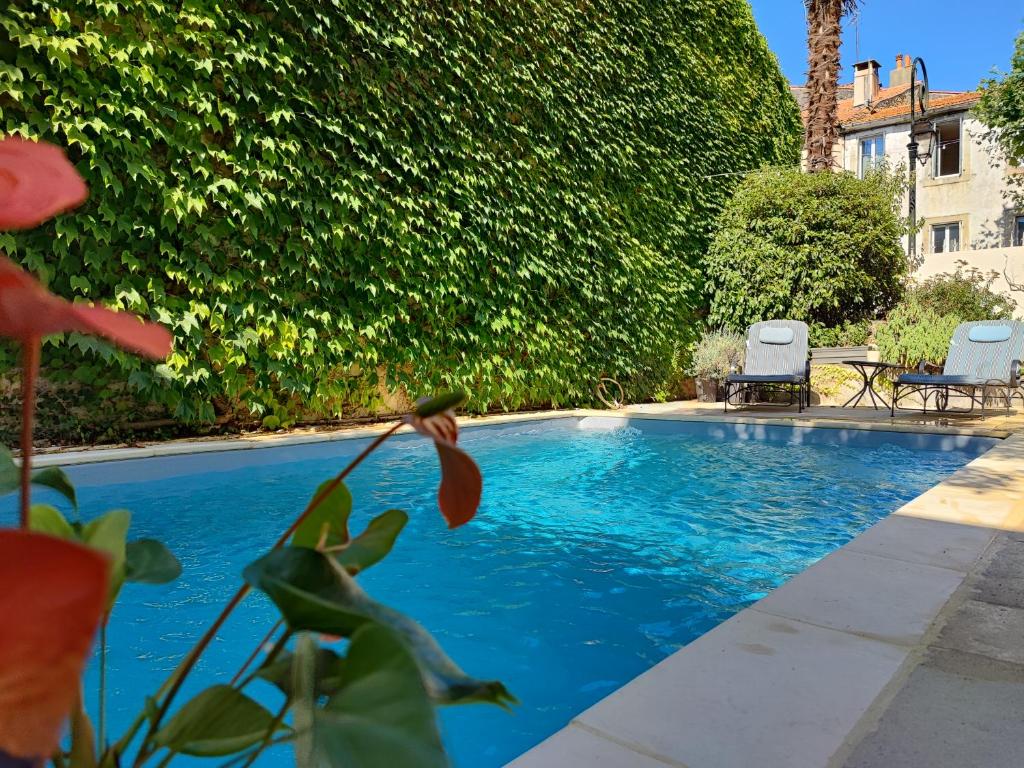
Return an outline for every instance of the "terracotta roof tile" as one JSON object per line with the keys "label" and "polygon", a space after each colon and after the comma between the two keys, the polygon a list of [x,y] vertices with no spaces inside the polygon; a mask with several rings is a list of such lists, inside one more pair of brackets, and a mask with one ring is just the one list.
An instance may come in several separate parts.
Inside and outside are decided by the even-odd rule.
{"label": "terracotta roof tile", "polygon": [[[897,94],[888,95],[887,100],[893,100],[893,104],[885,105],[880,95],[871,109],[864,107],[852,108],[852,100],[845,100],[839,104],[839,121],[843,127],[906,115],[909,119],[910,106],[909,100],[904,97],[909,88],[902,88],[899,99],[892,98]],[[932,92],[929,101],[929,110],[958,106],[970,106],[980,98],[979,92]]]}

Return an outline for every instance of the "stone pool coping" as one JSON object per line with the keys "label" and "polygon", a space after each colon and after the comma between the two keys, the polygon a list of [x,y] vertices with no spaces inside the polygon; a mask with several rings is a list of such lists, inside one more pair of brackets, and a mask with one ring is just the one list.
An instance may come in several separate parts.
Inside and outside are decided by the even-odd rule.
{"label": "stone pool coping", "polygon": [[[963,592],[999,536],[1024,530],[1024,435],[1014,434],[758,602],[691,643],[572,720],[569,725],[508,765],[512,768],[595,766],[602,768],[747,768],[840,768],[854,755],[867,735],[879,740],[891,705],[935,651],[934,647],[950,616],[962,610]],[[928,744],[905,743],[901,722],[889,726],[890,737],[906,754],[922,754]],[[988,734],[975,732],[961,738],[961,753],[981,746]],[[892,763],[884,752],[873,765],[931,765],[935,762]],[[950,723],[948,739],[956,739],[956,723]],[[995,648],[994,658],[1007,649]]]}
{"label": "stone pool coping", "polygon": [[[465,427],[591,416],[961,435],[1004,438],[996,446],[761,600],[688,645],[581,714],[561,730],[510,764],[514,768],[593,766],[600,768],[747,768],[840,768],[881,719],[921,665],[946,618],[959,608],[956,598],[1002,531],[1024,531],[1024,437],[1004,423],[960,426],[859,418],[859,413],[796,414],[759,412],[725,415],[715,409],[683,408],[680,413],[632,408],[615,412],[578,409],[459,420]],[[383,424],[338,431],[211,440],[184,440],[133,448],[98,449],[41,455],[37,466],[78,464],[217,451],[253,449],[373,437],[391,426]]]}
{"label": "stone pool coping", "polygon": [[[664,421],[715,422],[813,428],[1006,438],[1014,433],[1011,427],[984,424],[957,426],[953,424],[924,424],[894,420],[862,420],[867,414],[864,409],[828,409],[837,413],[822,417],[807,413],[800,415],[783,412],[722,413],[721,409],[684,405],[679,413],[663,409],[679,405],[669,403],[656,406],[635,406],[616,411],[588,409],[554,410],[458,418],[460,426],[469,428],[512,423],[595,416]],[[286,434],[257,434],[241,437],[222,437],[206,439],[180,439],[128,447],[102,448],[81,448],[38,453],[33,458],[33,465],[39,468],[200,453],[257,449],[375,437],[393,426],[393,421],[364,426],[311,430]]]}

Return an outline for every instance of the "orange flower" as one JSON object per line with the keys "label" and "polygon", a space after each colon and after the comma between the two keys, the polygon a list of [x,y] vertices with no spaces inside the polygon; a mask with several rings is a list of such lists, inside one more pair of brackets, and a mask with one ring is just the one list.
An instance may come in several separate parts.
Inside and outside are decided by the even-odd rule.
{"label": "orange flower", "polygon": [[433,439],[440,460],[442,476],[438,496],[438,505],[450,528],[461,526],[473,518],[479,506],[482,493],[482,478],[479,468],[470,456],[457,447],[458,428],[453,411],[447,410],[436,414],[423,417],[412,414],[405,416],[404,420],[420,433]]}
{"label": "orange flower", "polygon": [[157,359],[165,358],[171,348],[171,335],[163,326],[143,321],[133,314],[116,312],[105,307],[71,303],[49,292],[30,275],[5,257],[0,254],[0,335],[26,343],[50,334],[74,331],[101,336],[128,350]]}
{"label": "orange flower", "polygon": [[106,557],[95,550],[46,535],[5,529],[0,532],[0,616],[5,617],[3,630],[0,634],[0,750],[17,757],[45,759],[57,749],[63,723],[78,694],[79,681],[106,603],[109,567]]}
{"label": "orange flower", "polygon": [[0,230],[12,230],[32,228],[53,216],[80,205],[88,195],[87,187],[61,149],[50,144],[35,142],[12,136],[0,139]]}

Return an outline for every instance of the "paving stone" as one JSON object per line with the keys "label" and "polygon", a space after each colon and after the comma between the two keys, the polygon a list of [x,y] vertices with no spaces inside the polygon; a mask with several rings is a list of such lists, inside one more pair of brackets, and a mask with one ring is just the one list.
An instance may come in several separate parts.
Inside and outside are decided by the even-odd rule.
{"label": "paving stone", "polygon": [[1019,576],[991,576],[978,579],[971,587],[971,598],[978,601],[1018,608],[1024,608],[1024,575]]}
{"label": "paving stone", "polygon": [[1024,609],[968,599],[946,623],[934,645],[943,648],[971,653],[1015,664],[1024,664]]}
{"label": "paving stone", "polygon": [[991,529],[969,526],[905,516],[896,514],[884,519],[850,542],[846,549],[859,552],[967,572],[973,566],[992,540],[993,534]]}
{"label": "paving stone", "polygon": [[917,667],[882,715],[875,730],[864,737],[844,764],[844,768],[1021,768],[1024,739],[1024,667],[952,651],[932,651],[924,663]]}
{"label": "paving stone", "polygon": [[1019,577],[1024,576],[1024,539],[1016,535],[1002,535],[995,545],[990,563],[982,572],[982,577]]}
{"label": "paving stone", "polygon": [[645,751],[696,768],[822,768],[904,661],[908,651],[902,647],[748,610],[726,622],[582,714],[577,721],[620,742],[641,745]]}
{"label": "paving stone", "polygon": [[910,645],[920,640],[944,604],[964,580],[964,574],[953,570],[864,554],[845,547],[830,555],[756,604],[755,610],[904,645]]}
{"label": "paving stone", "polygon": [[679,763],[639,753],[575,725],[570,725],[512,762],[506,768],[590,768],[665,768],[669,766],[676,768],[686,768]]}

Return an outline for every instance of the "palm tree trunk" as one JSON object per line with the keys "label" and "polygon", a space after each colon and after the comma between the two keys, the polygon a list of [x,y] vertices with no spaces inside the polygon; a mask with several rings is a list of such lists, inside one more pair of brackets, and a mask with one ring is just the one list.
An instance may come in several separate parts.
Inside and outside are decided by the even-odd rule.
{"label": "palm tree trunk", "polygon": [[841,21],[845,14],[856,9],[856,0],[804,0],[807,13],[808,56],[809,65],[807,87],[808,96],[805,141],[807,156],[807,168],[809,172],[829,170],[833,167],[833,148],[839,138],[839,129],[837,116],[837,98],[840,61]]}

